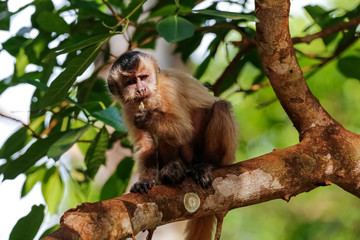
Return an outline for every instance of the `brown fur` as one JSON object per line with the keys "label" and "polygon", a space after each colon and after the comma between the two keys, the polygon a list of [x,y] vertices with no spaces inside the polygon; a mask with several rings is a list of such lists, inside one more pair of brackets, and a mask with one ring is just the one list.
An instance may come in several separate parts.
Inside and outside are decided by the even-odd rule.
{"label": "brown fur", "polygon": [[[132,187],[132,192],[147,192],[154,184],[158,171],[161,183],[166,184],[174,184],[178,183],[189,174],[203,187],[208,187],[212,182],[211,168],[230,164],[234,161],[237,141],[237,124],[231,112],[231,107],[229,103],[212,96],[204,86],[191,76],[176,70],[159,70],[156,61],[149,55],[139,52],[129,52],[119,57],[111,69],[108,80],[109,90],[121,101],[124,120],[129,130],[130,137],[134,145],[135,157],[139,165],[140,177],[139,182]],[[187,239],[202,240],[210,239],[214,221],[214,216],[192,219],[187,229],[188,235]],[[144,110],[139,110],[140,101],[144,104]]]}

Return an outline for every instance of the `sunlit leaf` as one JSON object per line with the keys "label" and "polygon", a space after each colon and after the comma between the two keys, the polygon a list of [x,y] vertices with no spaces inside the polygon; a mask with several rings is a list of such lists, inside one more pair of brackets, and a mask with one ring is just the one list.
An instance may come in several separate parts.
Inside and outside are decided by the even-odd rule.
{"label": "sunlit leaf", "polygon": [[64,191],[64,184],[61,178],[58,168],[54,166],[50,169],[49,169],[44,178],[42,182],[42,193],[46,203],[47,203],[47,208],[50,214],[53,214],[57,212],[59,204],[61,202]]}
{"label": "sunlit leaf", "polygon": [[27,130],[28,132],[27,128],[23,127],[22,127],[7,139],[6,141],[3,145],[0,150],[0,158],[2,158],[9,159],[13,154],[22,149],[25,145],[28,139]]}
{"label": "sunlit leaf", "polygon": [[49,149],[48,154],[47,152],[48,157],[52,158],[57,159],[64,153],[72,147],[79,139],[82,135],[82,134],[86,132],[88,128],[88,126],[86,126],[81,128],[73,129],[67,132],[52,145]]}
{"label": "sunlit leaf", "polygon": [[47,61],[49,58],[66,53],[76,51],[96,44],[103,41],[103,40],[108,39],[108,38],[117,34],[119,34],[115,32],[111,33],[107,33],[98,35],[91,37],[88,38],[82,41],[75,43],[74,44],[64,48],[57,48],[53,49],[53,52],[52,52],[43,59],[43,61]]}
{"label": "sunlit leaf", "polygon": [[109,140],[109,135],[105,127],[103,127],[97,135],[91,144],[85,157],[85,163],[87,167],[87,173],[90,178],[94,178],[100,166],[105,163],[105,155],[107,148]]}
{"label": "sunlit leaf", "polygon": [[27,149],[25,153],[16,159],[11,161],[8,161],[5,166],[3,174],[4,174],[4,179],[13,179],[20,174],[25,172],[39,160],[46,155],[51,145],[52,145],[65,133],[57,133],[59,134],[49,136],[49,137],[44,139],[40,139],[36,141]]}
{"label": "sunlit leaf", "polygon": [[101,200],[104,200],[113,198],[119,196],[125,192],[131,175],[132,169],[134,165],[134,160],[129,157],[125,157],[120,163],[117,168],[115,173],[110,177],[103,187],[101,193]]}
{"label": "sunlit leaf", "polygon": [[157,24],[156,28],[159,33],[166,41],[171,42],[176,42],[192,37],[195,29],[192,23],[185,19],[176,15],[174,16],[170,16],[164,19]]}
{"label": "sunlit leaf", "polygon": [[103,121],[104,123],[109,125],[115,128],[116,131],[122,132],[126,132],[127,130],[123,122],[123,120],[121,116],[120,115],[118,108],[117,108],[113,106],[106,109],[93,113],[92,115],[99,120]]}
{"label": "sunlit leaf", "polygon": [[97,44],[87,49],[71,60],[68,64],[66,68],[51,84],[48,90],[46,91],[45,95],[41,100],[41,107],[49,106],[59,102],[60,101],[64,100],[67,93],[70,88],[75,81],[77,77],[81,75],[90,65],[94,61],[98,54],[101,48],[102,44]]}
{"label": "sunlit leaf", "polygon": [[35,185],[37,183],[42,181],[47,171],[47,169],[45,165],[40,165],[42,166],[37,167],[31,172],[26,174],[26,179],[23,185],[21,193],[21,197],[23,197],[29,193]]}
{"label": "sunlit leaf", "polygon": [[28,64],[29,64],[29,60],[27,54],[26,56],[25,52],[23,48],[21,48],[17,56],[16,57],[15,67],[16,72],[16,76],[20,77],[21,76],[25,74],[25,69]]}
{"label": "sunlit leaf", "polygon": [[33,240],[36,235],[40,227],[44,217],[44,209],[45,209],[44,205],[40,205],[38,206],[34,205],[28,215],[18,220],[18,221],[12,230],[11,234],[10,235],[9,240]]}

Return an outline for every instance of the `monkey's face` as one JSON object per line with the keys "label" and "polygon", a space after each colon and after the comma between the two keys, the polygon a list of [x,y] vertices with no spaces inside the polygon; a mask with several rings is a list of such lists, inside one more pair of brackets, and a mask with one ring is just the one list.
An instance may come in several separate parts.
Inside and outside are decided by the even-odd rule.
{"label": "monkey's face", "polygon": [[110,71],[108,81],[109,90],[110,90],[112,94],[120,98],[123,103],[138,103],[144,101],[152,95],[156,91],[156,87],[157,81],[156,81],[158,69],[156,62],[153,58],[148,55],[141,52],[128,52],[119,57],[114,63]]}
{"label": "monkey's face", "polygon": [[144,101],[145,99],[150,97],[156,89],[156,76],[153,72],[148,69],[144,69],[141,71],[139,71],[133,74],[125,75],[123,75],[122,80],[121,79],[123,89],[122,94],[122,96],[124,100],[129,102],[133,101],[138,102]]}

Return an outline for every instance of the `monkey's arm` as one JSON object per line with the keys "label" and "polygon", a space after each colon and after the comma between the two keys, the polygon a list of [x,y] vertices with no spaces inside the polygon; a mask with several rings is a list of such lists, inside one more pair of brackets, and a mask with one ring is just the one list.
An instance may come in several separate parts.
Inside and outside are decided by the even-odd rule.
{"label": "monkey's arm", "polygon": [[152,110],[146,109],[139,110],[134,116],[133,122],[136,127],[143,130],[148,131],[157,136],[165,141],[170,145],[175,146],[180,146],[190,141],[192,137],[194,129],[191,121],[190,114],[178,108],[174,108],[178,111],[171,111],[168,109],[156,109]]}
{"label": "monkey's arm", "polygon": [[135,153],[134,157],[138,164],[138,171],[140,175],[139,177],[139,181],[133,185],[130,191],[133,192],[138,192],[142,193],[146,192],[150,189],[155,185],[157,168],[158,164],[156,143],[151,135],[147,132],[137,129],[131,129],[131,133],[134,144],[134,149]]}

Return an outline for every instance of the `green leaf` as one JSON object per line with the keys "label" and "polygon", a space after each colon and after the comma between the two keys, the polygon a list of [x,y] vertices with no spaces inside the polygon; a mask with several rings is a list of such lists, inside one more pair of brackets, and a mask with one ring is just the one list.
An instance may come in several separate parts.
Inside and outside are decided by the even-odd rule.
{"label": "green leaf", "polygon": [[70,27],[62,17],[54,13],[47,11],[42,11],[44,12],[40,12],[36,19],[36,21],[39,25],[40,27],[49,32],[56,32],[57,34],[61,34],[70,32]]}
{"label": "green leaf", "polygon": [[303,8],[307,11],[307,12],[314,20],[315,22],[320,23],[324,21],[324,18],[328,18],[327,14],[328,12],[318,5],[308,5]]}
{"label": "green leaf", "polygon": [[47,152],[48,157],[53,158],[56,160],[64,153],[72,147],[79,139],[82,135],[82,134],[86,132],[88,128],[88,126],[84,126],[86,127],[76,128],[78,129],[73,129],[67,132],[52,145],[49,149],[48,154]]}
{"label": "green leaf", "polygon": [[[84,140],[86,141],[95,139],[96,135],[97,135],[98,131],[95,127],[90,126],[87,131],[83,134],[79,140]],[[83,155],[86,155],[86,153],[90,146],[90,143],[86,142],[83,142],[79,141],[77,144],[80,150]]]}
{"label": "green leaf", "polygon": [[127,132],[127,129],[123,122],[123,120],[121,116],[120,115],[118,108],[117,108],[114,106],[95,112],[91,115],[94,117],[113,127],[116,131],[123,132]]}
{"label": "green leaf", "polygon": [[49,228],[45,231],[43,233],[40,237],[40,239],[41,239],[49,235],[55,231],[59,228],[59,224],[57,224]]}
{"label": "green leaf", "polygon": [[204,73],[209,65],[210,62],[212,58],[213,57],[209,54],[198,67],[196,70],[196,73],[194,75],[195,78],[200,79],[201,77]]}
{"label": "green leaf", "polygon": [[355,56],[350,56],[346,57],[339,59],[338,63],[338,67],[344,76],[351,78],[355,78],[359,80],[360,80],[360,58]]}
{"label": "green leaf", "polygon": [[11,234],[10,235],[9,240],[25,240],[30,239],[28,240],[34,239],[39,229],[44,218],[44,209],[45,209],[44,205],[38,205],[40,206],[33,205],[31,210],[29,214],[26,216],[18,220],[18,221],[12,230]]}
{"label": "green leaf", "polygon": [[27,129],[28,128],[22,127],[12,135],[8,138],[1,148],[0,151],[0,158],[4,158],[9,160],[12,155],[23,148],[28,140]]}
{"label": "green leaf", "polygon": [[41,100],[41,107],[49,106],[59,102],[60,101],[64,100],[67,93],[75,81],[77,77],[81,75],[90,65],[94,61],[98,54],[101,48],[102,44],[102,43],[90,47],[74,58],[69,62],[66,68],[51,84],[49,88],[46,92],[44,96]]}
{"label": "green leaf", "polygon": [[96,102],[97,103],[101,102],[106,106],[108,106],[114,101],[109,93],[108,88],[104,80],[100,78],[98,78],[98,72],[95,72],[90,78],[78,84],[78,89],[76,97],[77,97],[78,103],[78,104],[82,105],[86,103],[92,103]]}
{"label": "green leaf", "polygon": [[29,64],[29,60],[27,55],[26,54],[24,49],[22,47],[16,57],[15,68],[16,76],[20,77],[21,76],[25,74],[25,69],[28,64]]}
{"label": "green leaf", "polygon": [[235,20],[244,20],[258,22],[258,20],[254,15],[248,14],[239,13],[233,12],[223,11],[207,9],[202,9],[204,10],[193,10],[194,13],[216,17],[221,17],[230,19]]}
{"label": "green leaf", "polygon": [[60,138],[65,133],[61,133],[54,135],[52,135],[45,139],[40,139],[35,142],[29,147],[25,153],[16,159],[11,161],[8,161],[5,166],[4,173],[4,179],[13,179],[20,174],[25,172],[40,159],[45,156],[49,149],[51,145]]}
{"label": "green leaf", "polygon": [[89,177],[93,179],[95,176],[100,166],[105,163],[105,155],[107,148],[109,140],[109,135],[105,127],[103,127],[97,135],[94,140],[91,144],[89,148],[85,157],[85,163],[87,167],[87,173]]}
{"label": "green leaf", "polygon": [[111,199],[118,196],[122,195],[126,190],[127,186],[129,182],[133,166],[134,166],[134,160],[129,157],[125,157],[119,164],[116,170],[116,171],[108,180],[104,185],[102,189],[100,199],[103,200]]}
{"label": "green leaf", "polygon": [[154,11],[150,14],[149,18],[160,17],[168,16],[172,15],[176,13],[177,7],[175,4],[168,4],[170,5],[166,5],[158,9],[154,9]]}
{"label": "green leaf", "polygon": [[54,167],[50,168],[46,174],[42,182],[42,192],[44,199],[47,204],[47,208],[50,214],[53,214],[57,212],[59,204],[61,202],[64,191],[64,185],[59,172],[58,168],[54,166]]}
{"label": "green leaf", "polygon": [[21,197],[23,197],[29,193],[35,185],[38,182],[42,181],[47,171],[45,164],[44,164],[40,166],[35,168],[36,169],[29,173],[27,173],[26,179],[23,185],[21,193]]}
{"label": "green leaf", "polygon": [[8,31],[9,30],[10,22],[10,18],[12,14],[8,11],[7,2],[8,1],[1,1],[0,4],[0,30],[4,30]]}
{"label": "green leaf", "polygon": [[98,43],[115,35],[119,33],[113,32],[115,33],[108,33],[102,34],[88,38],[82,41],[76,43],[70,46],[63,48],[64,47],[52,49],[56,52],[53,52],[49,53],[43,60],[45,62],[49,59],[58,55],[75,51],[85,48]]}
{"label": "green leaf", "polygon": [[194,34],[195,29],[193,24],[187,20],[183,18],[176,15],[174,16],[170,16],[164,19],[157,24],[156,28],[159,33],[166,41],[171,42],[178,42],[185,39],[192,37]]}
{"label": "green leaf", "polygon": [[3,49],[7,51],[7,52],[13,56],[16,56],[25,44],[25,43],[29,41],[30,40],[26,38],[21,36],[15,36],[8,39],[3,43],[2,44]]}

